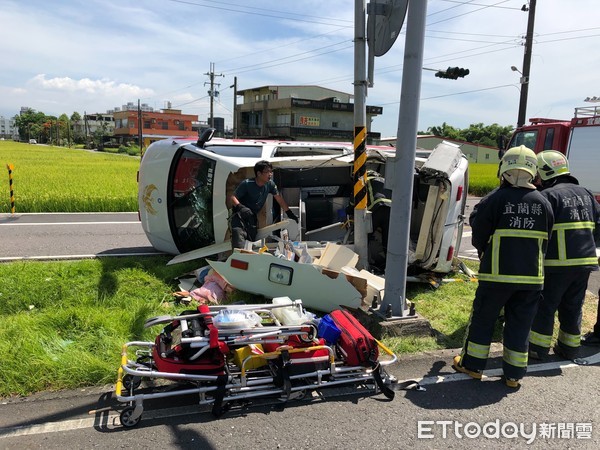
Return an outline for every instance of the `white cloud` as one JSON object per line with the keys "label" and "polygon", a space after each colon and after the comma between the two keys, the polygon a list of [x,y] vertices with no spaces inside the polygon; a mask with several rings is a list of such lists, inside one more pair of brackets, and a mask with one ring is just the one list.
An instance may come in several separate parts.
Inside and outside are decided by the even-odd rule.
{"label": "white cloud", "polygon": [[154,95],[153,89],[147,89],[125,83],[117,83],[114,81],[106,79],[93,80],[86,78],[77,80],[67,77],[58,77],[47,79],[45,74],[39,74],[30,80],[31,84],[41,89],[59,91],[64,91],[70,93],[75,93],[83,91],[84,93],[110,97],[121,96],[125,98],[131,98],[148,97]]}

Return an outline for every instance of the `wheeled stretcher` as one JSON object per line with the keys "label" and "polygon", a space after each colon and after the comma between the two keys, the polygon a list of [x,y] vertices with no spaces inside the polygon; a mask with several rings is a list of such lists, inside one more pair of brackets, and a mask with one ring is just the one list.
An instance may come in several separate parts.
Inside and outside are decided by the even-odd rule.
{"label": "wheeled stretcher", "polygon": [[[198,395],[200,405],[212,405],[212,413],[218,418],[233,402],[261,397],[274,396],[286,401],[303,397],[307,391],[326,387],[361,383],[375,386],[375,392],[380,390],[389,397],[394,397],[388,386],[396,381],[384,371],[386,366],[395,362],[397,357],[379,341],[375,341],[385,357],[372,362],[368,367],[361,365],[348,365],[340,348],[318,336],[317,328],[312,322],[293,325],[282,324],[273,312],[277,308],[297,308],[302,311],[301,300],[296,300],[290,305],[199,306],[198,311],[187,311],[176,317],[164,316],[146,320],[146,327],[166,324],[154,342],[132,341],[123,345],[115,392],[117,400],[125,405],[120,414],[121,425],[131,428],[139,423],[144,409],[144,401],[177,396]],[[158,388],[148,393],[136,392],[143,381],[151,379],[182,384],[181,389],[173,390]]]}

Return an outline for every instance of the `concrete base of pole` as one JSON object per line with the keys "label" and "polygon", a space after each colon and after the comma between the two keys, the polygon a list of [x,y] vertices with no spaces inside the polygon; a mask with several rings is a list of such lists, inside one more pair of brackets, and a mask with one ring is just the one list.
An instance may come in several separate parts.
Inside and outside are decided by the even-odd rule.
{"label": "concrete base of pole", "polygon": [[358,310],[353,311],[358,320],[378,339],[385,337],[397,337],[408,336],[427,337],[435,335],[430,323],[427,319],[417,314],[411,316],[403,317],[382,318],[380,314]]}
{"label": "concrete base of pole", "polygon": [[417,314],[407,317],[400,317],[388,319],[380,322],[381,334],[382,336],[393,337],[414,336],[421,337],[429,337],[434,335],[434,333],[430,323],[427,319]]}

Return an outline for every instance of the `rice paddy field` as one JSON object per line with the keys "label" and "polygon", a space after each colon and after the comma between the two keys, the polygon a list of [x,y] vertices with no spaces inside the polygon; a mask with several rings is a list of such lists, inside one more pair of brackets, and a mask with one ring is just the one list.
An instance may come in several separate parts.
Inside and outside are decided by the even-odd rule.
{"label": "rice paddy field", "polygon": [[36,145],[6,141],[0,141],[0,169],[3,174],[0,178],[0,213],[11,213],[10,183],[7,165],[12,165],[12,189],[14,197],[15,211],[19,213],[42,212],[112,212],[137,211],[137,184],[136,177],[139,164],[139,157],[42,145]]}

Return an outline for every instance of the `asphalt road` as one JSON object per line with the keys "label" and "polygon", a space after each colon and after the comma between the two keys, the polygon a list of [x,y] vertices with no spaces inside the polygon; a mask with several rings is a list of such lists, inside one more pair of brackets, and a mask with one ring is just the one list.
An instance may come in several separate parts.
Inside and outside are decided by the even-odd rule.
{"label": "asphalt road", "polygon": [[141,226],[136,213],[82,213],[20,214],[0,214],[0,261],[6,261],[22,259],[76,259],[105,256],[144,255],[160,254],[150,244]]}

